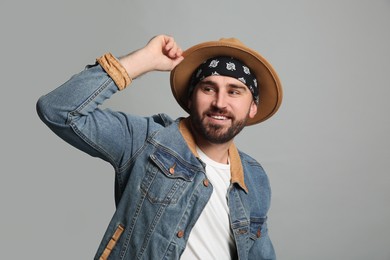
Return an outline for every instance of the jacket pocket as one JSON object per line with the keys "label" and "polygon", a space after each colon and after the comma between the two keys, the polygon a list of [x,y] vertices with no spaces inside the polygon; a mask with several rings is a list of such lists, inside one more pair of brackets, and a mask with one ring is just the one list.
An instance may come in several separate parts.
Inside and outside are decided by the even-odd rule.
{"label": "jacket pocket", "polygon": [[152,204],[176,204],[186,185],[194,179],[195,171],[191,168],[193,167],[173,154],[163,149],[159,149],[149,156],[149,160],[147,163],[145,176],[141,184],[141,191]]}

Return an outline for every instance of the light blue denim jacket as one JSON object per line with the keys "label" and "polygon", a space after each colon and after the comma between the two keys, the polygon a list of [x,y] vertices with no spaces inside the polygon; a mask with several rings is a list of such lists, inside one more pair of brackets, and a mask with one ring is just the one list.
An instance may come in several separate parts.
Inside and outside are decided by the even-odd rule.
{"label": "light blue denim jacket", "polygon": [[[112,164],[115,170],[115,188],[116,210],[100,244],[95,259],[179,259],[185,247],[191,230],[210,197],[213,190],[212,184],[207,181],[204,164],[193,151],[194,142],[184,120],[173,120],[163,114],[147,117],[134,116],[108,109],[100,109],[99,105],[119,90],[116,84],[100,65],[96,64],[75,75],[64,84],[38,100],[37,109],[39,116],[50,128],[55,133],[67,142],[93,156],[102,158]],[[237,249],[238,259],[275,259],[274,249],[268,235],[266,222],[270,201],[270,188],[267,176],[260,164],[245,154],[236,149],[245,183],[233,182],[228,190],[228,204],[230,212],[230,223]]]}

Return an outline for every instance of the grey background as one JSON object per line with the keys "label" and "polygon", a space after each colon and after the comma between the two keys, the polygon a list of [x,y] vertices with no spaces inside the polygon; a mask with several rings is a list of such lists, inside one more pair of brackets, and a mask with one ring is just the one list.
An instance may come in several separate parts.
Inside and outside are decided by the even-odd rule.
{"label": "grey background", "polygon": [[[257,0],[249,1],[214,1],[86,0],[50,1],[46,0],[26,1],[1,0],[0,4],[1,52],[1,92],[0,237],[1,259],[92,259],[114,209],[113,190],[113,172],[110,165],[77,151],[55,136],[38,118],[35,111],[35,103],[38,98],[63,82],[106,51],[121,55],[144,45],[152,36],[162,33],[173,35],[184,49],[200,42],[234,36],[263,54],[277,69],[284,85],[284,102],[276,116],[260,125],[247,128],[237,140],[239,147],[259,160],[268,172],[273,190],[272,208],[269,214],[270,235],[280,259],[390,259],[390,181],[388,165],[390,160],[389,78],[390,72],[390,0],[270,1]],[[158,72],[144,76],[135,82],[131,88],[112,98],[107,105],[118,109],[143,115],[165,112],[175,117],[185,115],[171,96],[168,73]]]}

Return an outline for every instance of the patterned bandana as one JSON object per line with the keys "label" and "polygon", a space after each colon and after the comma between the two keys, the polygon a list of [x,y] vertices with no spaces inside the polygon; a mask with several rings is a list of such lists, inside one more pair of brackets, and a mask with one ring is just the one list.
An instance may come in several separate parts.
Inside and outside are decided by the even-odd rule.
{"label": "patterned bandana", "polygon": [[189,96],[191,96],[193,91],[195,87],[200,81],[209,76],[217,75],[226,76],[232,77],[240,81],[248,87],[252,94],[255,102],[257,105],[259,102],[259,94],[257,81],[255,75],[251,73],[250,69],[244,64],[240,61],[232,57],[221,56],[219,57],[214,57],[207,60],[198,67],[192,75],[189,88]]}

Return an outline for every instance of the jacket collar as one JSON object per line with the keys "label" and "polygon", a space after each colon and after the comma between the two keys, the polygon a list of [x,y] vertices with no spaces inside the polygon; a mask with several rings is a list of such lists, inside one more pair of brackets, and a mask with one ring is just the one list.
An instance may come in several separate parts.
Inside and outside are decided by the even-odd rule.
{"label": "jacket collar", "polygon": [[[248,192],[247,188],[244,181],[244,173],[241,160],[237,148],[233,142],[229,148],[230,165],[231,177],[231,184],[235,183],[239,185],[243,189]],[[198,158],[200,158],[196,150],[196,144],[195,139],[192,133],[189,118],[186,118],[179,121],[179,130],[187,144],[192,153]]]}

